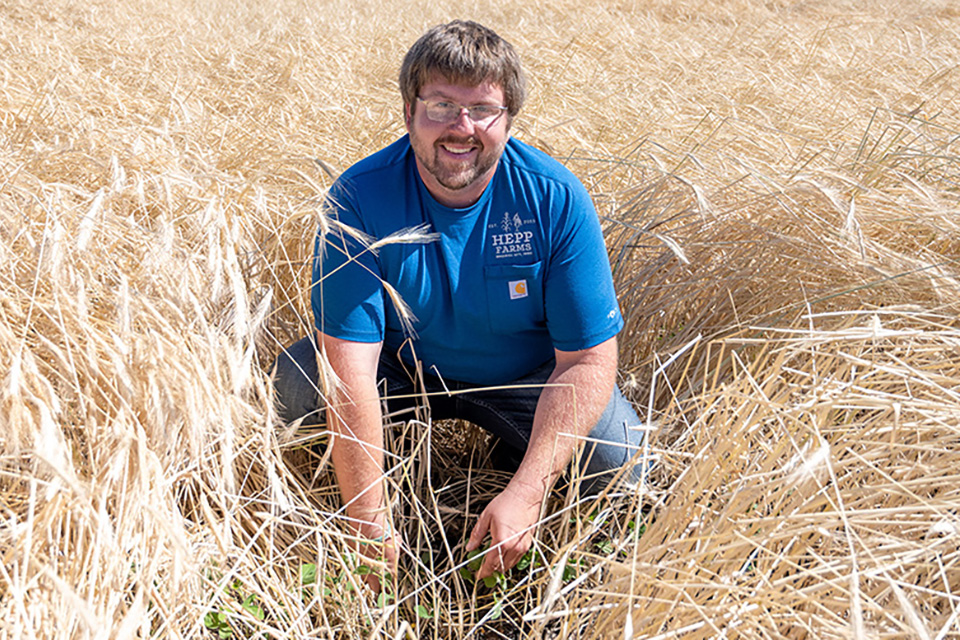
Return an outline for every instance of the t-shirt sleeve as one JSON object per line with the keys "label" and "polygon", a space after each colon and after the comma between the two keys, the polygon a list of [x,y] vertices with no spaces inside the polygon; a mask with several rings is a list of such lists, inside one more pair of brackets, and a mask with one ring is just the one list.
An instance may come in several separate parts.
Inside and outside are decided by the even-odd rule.
{"label": "t-shirt sleeve", "polygon": [[348,183],[339,179],[330,190],[323,208],[324,221],[320,226],[315,240],[311,290],[311,302],[316,330],[339,339],[361,342],[379,342],[384,337],[384,290],[381,283],[379,262],[363,237],[364,228],[358,212],[357,200]]}
{"label": "t-shirt sleeve", "polygon": [[578,182],[554,194],[555,219],[553,247],[544,284],[545,306],[548,329],[555,348],[564,351],[576,351],[597,345],[616,335],[624,325],[616,296],[608,257],[597,214],[591,199],[585,188]]}

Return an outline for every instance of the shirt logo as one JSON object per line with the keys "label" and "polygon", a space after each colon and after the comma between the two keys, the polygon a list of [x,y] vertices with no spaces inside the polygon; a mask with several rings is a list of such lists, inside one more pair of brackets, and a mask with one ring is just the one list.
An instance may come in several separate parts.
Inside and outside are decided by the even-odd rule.
{"label": "shirt logo", "polygon": [[528,296],[526,279],[522,280],[512,281],[508,282],[510,293],[510,299],[513,300],[524,298]]}
{"label": "shirt logo", "polygon": [[503,218],[498,222],[490,224],[490,243],[496,258],[523,257],[534,257],[534,231],[530,229],[536,221],[532,218],[524,221],[518,213],[511,214],[504,213]]}

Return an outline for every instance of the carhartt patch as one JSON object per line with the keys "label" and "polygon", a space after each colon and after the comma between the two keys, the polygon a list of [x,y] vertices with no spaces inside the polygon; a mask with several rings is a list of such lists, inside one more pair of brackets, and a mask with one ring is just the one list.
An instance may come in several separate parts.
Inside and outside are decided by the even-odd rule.
{"label": "carhartt patch", "polygon": [[528,296],[526,279],[509,282],[510,298],[512,300],[524,298]]}

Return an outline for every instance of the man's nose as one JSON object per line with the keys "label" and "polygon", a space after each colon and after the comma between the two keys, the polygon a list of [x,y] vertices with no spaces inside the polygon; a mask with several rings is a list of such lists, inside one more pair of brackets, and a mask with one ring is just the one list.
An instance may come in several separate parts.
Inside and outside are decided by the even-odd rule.
{"label": "man's nose", "polygon": [[475,125],[474,121],[470,117],[468,107],[460,107],[459,112],[455,119],[450,126],[458,130],[473,132]]}

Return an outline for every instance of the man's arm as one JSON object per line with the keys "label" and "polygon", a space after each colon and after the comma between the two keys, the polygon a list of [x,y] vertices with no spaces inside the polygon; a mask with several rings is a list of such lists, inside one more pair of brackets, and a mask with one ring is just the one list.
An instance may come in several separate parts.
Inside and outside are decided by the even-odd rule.
{"label": "man's arm", "polygon": [[617,343],[615,337],[595,346],[581,351],[568,352],[556,350],[556,366],[540,396],[536,409],[530,442],[519,469],[505,489],[483,511],[469,538],[467,550],[477,549],[486,535],[490,533],[492,546],[500,545],[499,549],[488,553],[477,575],[478,580],[491,575],[496,571],[504,571],[515,565],[531,545],[533,529],[539,517],[542,501],[571,459],[580,439],[575,437],[559,436],[562,432],[585,438],[599,419],[610,399],[615,381],[617,362]]}
{"label": "man's arm", "polygon": [[[362,538],[377,539],[387,533],[382,478],[383,473],[384,449],[381,405],[376,385],[377,370],[382,343],[364,343],[343,340],[318,332],[318,341],[340,384],[326,390],[328,399],[327,418],[333,437],[331,441],[333,463],[343,502],[352,526]],[[392,571],[396,566],[396,546],[389,542],[382,547],[382,552]],[[369,548],[361,551],[378,553],[380,549]]]}

